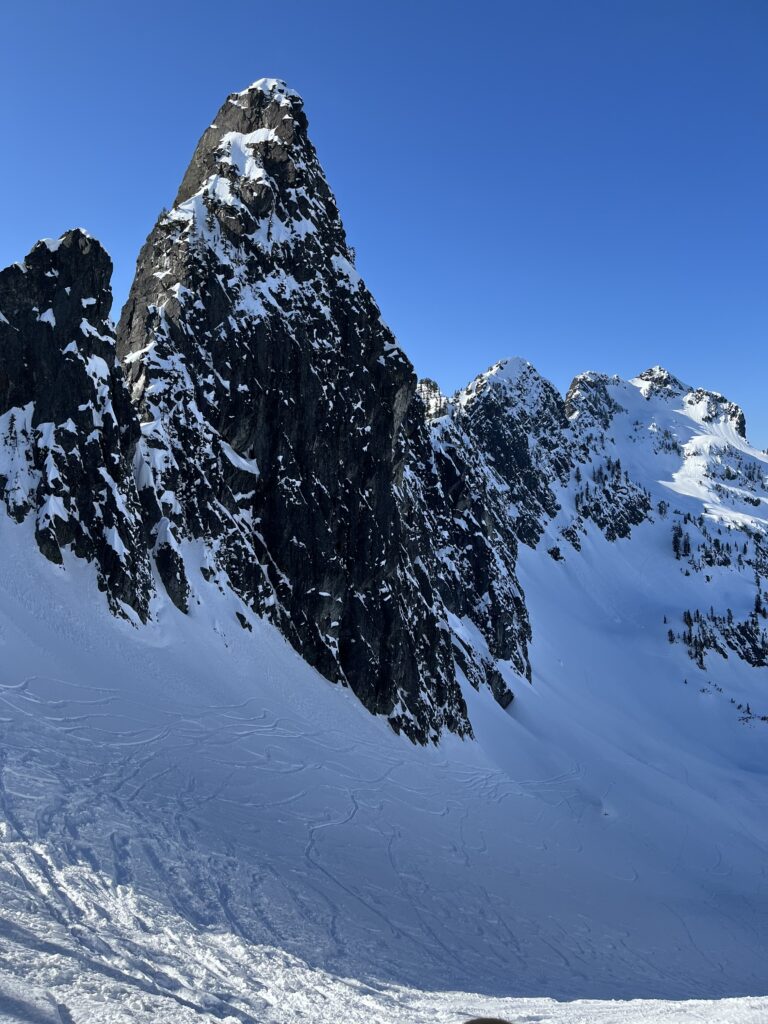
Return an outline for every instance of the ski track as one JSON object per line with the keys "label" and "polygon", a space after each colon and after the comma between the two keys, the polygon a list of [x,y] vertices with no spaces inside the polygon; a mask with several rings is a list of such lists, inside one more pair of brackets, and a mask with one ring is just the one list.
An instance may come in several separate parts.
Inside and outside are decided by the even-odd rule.
{"label": "ski track", "polygon": [[[472,820],[472,803],[444,798],[465,789],[498,808],[510,801],[540,802],[555,812],[542,834],[556,833],[562,817],[579,823],[587,807],[577,788],[584,771],[581,763],[552,776],[511,781],[501,771],[472,769],[433,754],[433,783],[417,785],[398,741],[382,766],[382,747],[310,730],[298,719],[290,723],[252,700],[237,707],[148,707],[110,690],[30,676],[23,684],[0,687],[5,729],[2,797],[7,828],[2,849],[0,941],[13,978],[33,977],[67,993],[57,1005],[4,1019],[80,1021],[78,1000],[87,989],[131,1009],[126,1019],[199,1020],[201,1016],[243,1022],[303,1019],[302,999],[312,1020],[334,1020],[341,988],[358,984],[326,980],[318,964],[348,972],[357,944],[354,922],[361,917],[414,961],[413,983],[427,942],[432,974],[437,963],[447,978],[456,967],[457,951],[441,938],[455,933],[456,906],[452,892],[435,893],[429,854],[440,856],[467,877],[482,879],[487,840]],[[474,895],[479,931],[492,931],[483,970],[531,969],[532,946],[569,972],[587,977],[600,953],[588,928],[577,936],[555,921],[556,942],[529,921],[523,930],[502,920],[494,894],[479,884]],[[539,1000],[521,1017],[518,1001],[483,998],[461,1010],[459,996],[435,993],[433,1012],[428,997],[399,989],[385,989],[393,1003],[389,1013],[375,996],[375,1020],[452,1020],[481,1008],[520,1021],[633,1020],[628,1003],[620,1017],[603,1016],[602,1004],[582,1011]],[[361,836],[354,822],[362,815],[373,846],[386,850],[388,873],[377,872],[360,891],[362,874],[334,861],[346,838]],[[290,964],[295,991],[288,997],[276,958],[287,968],[291,956],[275,950],[306,929],[328,936],[317,965]],[[398,806],[437,821],[456,820],[451,832],[436,831],[436,850],[413,851],[394,812]],[[661,1016],[644,1004],[642,1020],[709,1020],[707,1005],[679,1019],[668,1003]],[[259,841],[267,823],[283,837],[279,859]],[[723,969],[698,948],[678,910],[668,907],[713,973]],[[315,1004],[325,984],[334,989],[333,1005],[324,1017]],[[268,908],[270,881],[265,860],[280,883],[283,898]],[[255,864],[264,893],[253,891],[251,872]],[[274,1003],[263,993],[274,985],[281,993]],[[739,1003],[740,1020],[759,1020]],[[284,918],[273,925],[270,917],[282,904]],[[309,990],[300,995],[302,970]],[[712,871],[723,863],[719,848]],[[301,857],[291,846],[301,838]]]}

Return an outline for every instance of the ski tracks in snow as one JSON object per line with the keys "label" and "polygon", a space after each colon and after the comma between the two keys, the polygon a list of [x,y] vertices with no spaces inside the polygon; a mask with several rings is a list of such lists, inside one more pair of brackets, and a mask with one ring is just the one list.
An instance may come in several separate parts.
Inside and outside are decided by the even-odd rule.
{"label": "ski tracks in snow", "polygon": [[[578,982],[615,985],[645,962],[657,985],[674,984],[626,933],[615,935],[611,963],[601,966],[606,941],[568,894],[570,879],[542,911],[544,881],[581,854],[580,824],[585,814],[599,813],[584,786],[585,768],[577,762],[560,772],[516,779],[500,768],[376,737],[385,724],[371,719],[367,735],[315,726],[299,705],[292,713],[259,697],[215,705],[145,700],[130,692],[39,676],[0,688],[3,763],[0,778],[3,842],[0,848],[0,944],[10,985],[24,980],[39,1021],[273,1021],[306,1020],[447,1021],[480,1012],[512,1016],[520,1002],[440,993],[440,988],[549,988]],[[551,1006],[518,1019],[579,1021]],[[680,918],[695,955],[719,971]],[[401,984],[436,990],[431,997]]]}

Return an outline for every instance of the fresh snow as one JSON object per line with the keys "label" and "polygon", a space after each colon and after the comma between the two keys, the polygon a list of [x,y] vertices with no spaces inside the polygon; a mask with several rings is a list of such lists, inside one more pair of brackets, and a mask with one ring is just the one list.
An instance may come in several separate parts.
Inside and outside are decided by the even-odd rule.
{"label": "fresh snow", "polygon": [[222,450],[227,458],[234,466],[243,471],[258,477],[259,473],[258,466],[256,460],[243,457],[232,448],[227,442],[220,440],[220,445]]}
{"label": "fresh snow", "polygon": [[260,91],[269,96],[276,94],[281,97],[290,97],[299,98],[299,93],[288,87],[283,80],[275,78],[263,77],[254,82],[244,90],[237,94],[242,96],[252,91]]}
{"label": "fresh snow", "polygon": [[263,179],[265,177],[263,169],[256,162],[252,154],[247,148],[258,144],[280,142],[275,130],[270,128],[261,128],[247,134],[232,132],[226,133],[222,138],[220,146],[225,155],[224,161],[233,164],[237,169],[239,174],[247,177]]}
{"label": "fresh snow", "polygon": [[[43,238],[37,243],[43,245],[52,253],[57,252],[62,243],[64,237],[63,235],[57,238]],[[85,228],[79,227],[81,228],[74,228],[71,230],[79,232],[89,239],[93,237]]]}
{"label": "fresh snow", "polygon": [[58,238],[47,238],[41,239],[39,244],[43,244],[52,253],[57,252],[63,240],[63,236]]}

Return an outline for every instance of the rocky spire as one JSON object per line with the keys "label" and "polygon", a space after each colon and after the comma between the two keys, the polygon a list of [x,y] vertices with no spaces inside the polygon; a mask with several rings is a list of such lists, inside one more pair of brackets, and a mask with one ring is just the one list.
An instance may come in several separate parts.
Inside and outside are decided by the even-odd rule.
{"label": "rocky spire", "polygon": [[45,556],[61,564],[65,548],[96,563],[100,584],[106,590],[114,611],[125,611],[127,606],[146,619],[151,589],[151,574],[142,534],[139,505],[131,467],[139,429],[116,357],[113,329],[108,319],[112,300],[110,288],[111,262],[101,245],[81,230],[70,231],[57,240],[39,241],[24,261],[0,272],[0,496],[17,522],[34,513],[36,539]]}
{"label": "rocky spire", "polygon": [[436,504],[431,458],[422,403],[415,400],[416,378],[353,265],[336,205],[310,141],[301,99],[278,80],[263,80],[228,98],[200,140],[172,210],[158,221],[139,258],[136,278],[118,328],[119,347],[141,422],[139,486],[162,577],[173,599],[184,609],[190,584],[184,569],[184,549],[203,540],[207,575],[232,588],[257,611],[271,615],[303,655],[327,677],[348,682],[365,704],[417,739],[437,736],[442,729],[470,730],[455,671],[453,647],[440,592],[432,526],[429,495]]}
{"label": "rocky spire", "polygon": [[[64,548],[95,561],[113,610],[149,615],[154,568],[171,600],[185,613],[213,587],[233,592],[254,612],[270,617],[304,657],[330,679],[349,684],[368,708],[417,741],[436,740],[444,730],[471,734],[461,683],[488,687],[502,706],[510,704],[514,681],[529,676],[527,615],[515,571],[517,540],[504,485],[462,425],[446,414],[430,429],[427,422],[450,405],[433,384],[421,387],[355,268],[335,203],[310,140],[301,99],[281,82],[263,79],[228,99],[198,144],[172,210],[160,218],[141,252],[135,280],[118,329],[119,366],[108,316],[110,260],[99,244],[80,231],[37,246],[24,264],[5,270],[0,281],[0,494],[16,519],[35,511],[38,543],[48,557],[61,562]],[[232,609],[245,629],[249,617]]]}
{"label": "rocky spire", "polygon": [[526,360],[516,358],[499,361],[454,396],[455,415],[472,438],[476,447],[489,461],[507,489],[508,503],[514,510],[515,528],[518,538],[524,543],[535,546],[547,520],[557,513],[558,505],[554,488],[567,479],[571,468],[571,457],[565,432],[568,425],[563,398]]}

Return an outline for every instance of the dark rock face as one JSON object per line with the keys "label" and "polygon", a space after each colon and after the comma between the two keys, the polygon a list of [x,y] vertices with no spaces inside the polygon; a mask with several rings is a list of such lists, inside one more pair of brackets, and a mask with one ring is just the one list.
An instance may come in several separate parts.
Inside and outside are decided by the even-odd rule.
{"label": "dark rock face", "polygon": [[[582,463],[573,493],[574,511],[573,521],[563,528],[562,536],[579,550],[586,521],[593,521],[609,541],[629,538],[633,527],[640,525],[651,517],[651,498],[644,486],[632,480],[618,458],[611,455],[612,441],[609,434],[614,417],[626,411],[610,394],[609,388],[622,382],[617,378],[588,371],[577,376],[570,385],[566,397],[566,407],[574,453],[575,464]],[[664,371],[652,386],[662,387],[673,395],[678,382]]]}
{"label": "dark rock face", "polygon": [[[451,431],[464,437],[462,465],[479,465],[486,483],[492,482],[493,504],[503,514],[484,515],[485,535],[504,538],[510,551],[515,551],[508,537],[510,519],[516,539],[535,549],[547,527],[554,526],[558,536],[578,550],[588,521],[595,523],[609,541],[629,537],[632,529],[650,517],[650,497],[643,487],[630,479],[618,460],[611,457],[608,431],[615,415],[624,411],[608,391],[619,380],[588,372],[575,379],[565,400],[528,362],[517,359],[500,361],[447,401],[440,395],[432,381],[421,382],[420,389],[432,419],[436,451],[440,451]],[[552,557],[563,559],[558,544],[548,548]],[[508,563],[514,570],[515,554]]]}
{"label": "dark rock face", "polygon": [[503,361],[492,367],[454,397],[454,416],[465,428],[506,486],[508,503],[515,509],[515,530],[520,541],[531,546],[537,544],[546,521],[557,513],[559,506],[555,492],[557,485],[566,481],[572,466],[572,457],[565,435],[568,425],[563,399],[551,384],[542,378],[529,363],[518,359]]}
{"label": "dark rock face", "polygon": [[38,242],[24,262],[0,271],[0,495],[12,517],[19,522],[34,512],[36,538],[41,551],[54,562],[61,562],[64,547],[97,564],[99,582],[116,612],[130,605],[142,620],[147,617],[151,586],[151,571],[143,540],[139,504],[132,473],[132,458],[140,431],[115,354],[114,334],[109,323],[111,261],[99,243],[77,229],[54,241]]}
{"label": "dark rock face", "polygon": [[[256,611],[270,615],[306,659],[330,679],[347,682],[371,711],[388,715],[394,726],[421,742],[447,728],[462,733],[470,731],[458,682],[444,596],[453,589],[439,578],[432,531],[440,499],[423,412],[412,368],[381,319],[377,306],[355,270],[338,212],[309,138],[301,100],[280,82],[264,80],[227,100],[198,145],[172,211],[158,222],[140,255],[135,282],[118,328],[119,348],[142,424],[138,484],[160,574],[173,599],[184,609],[189,585],[183,567],[183,546],[194,539],[205,542],[211,576],[231,586]],[[501,646],[525,667],[525,629]],[[484,675],[500,690],[494,673],[472,672],[473,683]]]}
{"label": "dark rock face", "polygon": [[518,676],[530,679],[531,671],[526,652],[531,633],[524,598],[515,573],[517,557],[517,522],[510,512],[509,489],[494,468],[492,457],[483,451],[456,415],[456,406],[442,394],[434,380],[420,380],[417,389],[430,430],[429,444],[421,453],[421,461],[414,474],[421,482],[430,524],[429,534],[437,541],[435,575],[444,604],[453,617],[452,638],[456,663],[475,689],[487,684],[502,707],[507,707],[515,696],[498,668],[498,662],[507,662]]}
{"label": "dark rock face", "polygon": [[592,372],[585,372],[574,378],[566,394],[565,409],[569,422],[577,428],[583,452],[587,455],[593,446],[602,446],[604,434],[608,429],[615,414],[624,411],[617,401],[610,396],[608,388],[611,384],[618,383],[618,378],[612,378],[604,374]]}
{"label": "dark rock face", "polygon": [[[657,365],[646,370],[639,374],[638,379],[646,384],[646,398],[657,395],[669,398],[681,395],[687,390],[684,384],[676,377],[664,368]],[[595,375],[583,375],[587,376],[597,376]]]}
{"label": "dark rock face", "polygon": [[507,488],[467,432],[450,416],[432,422],[430,464],[422,466],[421,477],[427,482],[426,501],[432,524],[431,533],[437,540],[437,574],[441,595],[453,618],[453,643],[457,663],[475,689],[486,683],[504,708],[513,700],[513,694],[499,670],[497,662],[508,663],[516,675],[531,679],[526,647],[532,635],[522,592],[516,577],[517,542],[515,517],[511,516]]}

